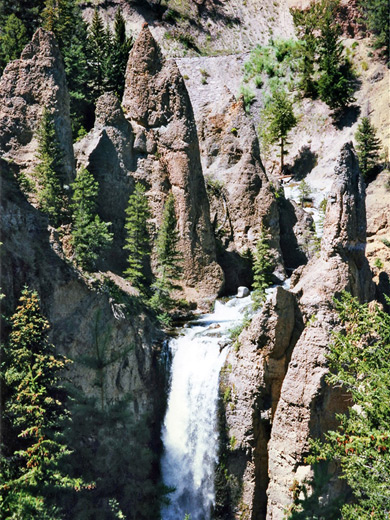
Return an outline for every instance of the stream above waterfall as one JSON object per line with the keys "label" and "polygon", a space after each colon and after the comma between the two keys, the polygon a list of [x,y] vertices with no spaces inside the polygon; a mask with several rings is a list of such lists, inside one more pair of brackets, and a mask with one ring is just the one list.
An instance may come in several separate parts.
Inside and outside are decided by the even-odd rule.
{"label": "stream above waterfall", "polygon": [[163,426],[162,435],[164,450],[161,465],[164,483],[176,490],[170,494],[171,504],[162,509],[162,520],[184,520],[186,513],[193,520],[209,520],[214,504],[214,470],[217,462],[218,446],[217,412],[220,371],[227,357],[230,330],[241,323],[245,316],[245,311],[251,309],[251,297],[240,298],[233,298],[226,302],[216,301],[214,312],[203,316],[184,327],[180,336],[170,341],[170,349],[172,354],[171,379],[167,410]]}

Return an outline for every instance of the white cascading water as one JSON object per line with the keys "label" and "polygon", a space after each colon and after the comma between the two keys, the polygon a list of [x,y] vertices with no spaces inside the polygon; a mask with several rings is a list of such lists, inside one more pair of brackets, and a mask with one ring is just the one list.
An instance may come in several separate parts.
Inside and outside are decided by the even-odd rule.
{"label": "white cascading water", "polygon": [[217,412],[219,374],[227,355],[227,348],[222,348],[229,337],[229,329],[243,321],[245,308],[250,307],[250,296],[240,299],[234,298],[225,303],[216,301],[214,313],[203,316],[193,324],[184,329],[184,334],[169,343],[173,358],[171,370],[171,384],[162,435],[164,450],[162,461],[162,471],[164,483],[176,489],[170,496],[171,504],[162,510],[162,520],[184,520],[186,514],[190,515],[191,520],[209,520],[214,502],[214,471],[217,460],[218,445]]}

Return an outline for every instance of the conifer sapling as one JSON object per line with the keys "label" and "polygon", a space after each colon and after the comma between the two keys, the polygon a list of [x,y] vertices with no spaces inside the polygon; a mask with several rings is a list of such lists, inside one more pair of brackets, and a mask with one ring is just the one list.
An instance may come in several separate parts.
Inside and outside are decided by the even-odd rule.
{"label": "conifer sapling", "polygon": [[81,168],[78,172],[75,181],[72,186],[73,190],[72,205],[73,211],[72,220],[73,224],[72,229],[72,241],[76,262],[83,268],[87,270],[92,270],[95,266],[97,260],[102,251],[109,247],[113,239],[113,235],[108,231],[110,224],[101,220],[96,211],[96,205],[98,193],[98,184],[91,173],[85,168]]}

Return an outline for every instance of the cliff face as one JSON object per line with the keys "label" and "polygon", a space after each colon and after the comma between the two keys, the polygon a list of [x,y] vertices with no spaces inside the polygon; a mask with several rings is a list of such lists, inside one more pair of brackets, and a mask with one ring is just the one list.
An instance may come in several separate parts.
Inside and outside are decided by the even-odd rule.
{"label": "cliff face", "polygon": [[221,288],[223,281],[223,273],[216,261],[216,245],[210,222],[209,207],[200,160],[199,147],[192,107],[181,75],[175,63],[165,61],[148,28],[144,26],[130,54],[126,74],[126,85],[123,101],[123,111],[113,95],[104,95],[97,104],[97,115],[94,129],[75,147],[78,163],[88,166],[100,184],[100,214],[114,223],[117,239],[114,249],[118,252],[114,268],[123,268],[125,261],[119,246],[124,243],[123,227],[127,202],[137,180],[147,186],[147,194],[152,214],[152,231],[156,234],[161,223],[164,204],[169,191],[173,193],[180,237],[179,247],[183,258],[183,281],[189,296],[196,299],[215,297]]}
{"label": "cliff face", "polygon": [[[216,249],[209,216],[209,208],[200,161],[199,146],[191,103],[182,77],[175,63],[165,61],[148,28],[144,26],[130,54],[126,74],[126,82],[123,102],[126,118],[133,124],[136,140],[145,156],[138,159],[136,175],[148,185],[148,195],[156,226],[160,226],[163,207],[168,191],[171,190],[175,198],[175,206],[180,236],[180,249],[183,255],[183,271],[184,283],[207,296],[216,295],[221,287],[223,278],[221,270],[216,261]],[[141,144],[146,141],[146,147]]]}
{"label": "cliff face", "polygon": [[211,214],[215,231],[226,253],[220,255],[222,264],[229,273],[229,283],[238,285],[249,282],[241,278],[239,271],[232,274],[232,262],[229,257],[234,257],[234,253],[245,253],[246,250],[255,248],[262,230],[266,231],[271,237],[270,244],[276,265],[276,274],[280,279],[284,277],[279,240],[279,214],[276,199],[261,162],[259,144],[255,129],[252,122],[246,114],[242,100],[235,101],[234,96],[226,89],[224,97],[202,107],[202,114],[198,129],[201,140],[201,150],[209,197],[211,202]]}
{"label": "cliff face", "polygon": [[130,392],[133,396],[132,405],[137,418],[148,412],[156,415],[162,401],[155,394],[158,378],[157,361],[154,346],[161,342],[161,336],[144,313],[134,312],[130,319],[125,316],[123,306],[110,293],[108,285],[92,279],[87,282],[63,257],[54,235],[48,231],[47,218],[29,204],[20,191],[7,165],[2,162],[1,211],[1,234],[2,246],[1,285],[5,298],[2,303],[2,312],[6,314],[14,312],[23,286],[37,290],[41,300],[43,313],[47,316],[51,325],[51,337],[58,350],[76,361],[71,368],[71,381],[90,396],[94,394],[95,371],[81,363],[83,356],[95,357],[97,344],[113,353],[125,353],[108,367],[104,380],[103,392],[106,400],[110,402]]}
{"label": "cliff face", "polygon": [[320,255],[295,272],[292,279],[293,289],[288,293],[280,287],[253,320],[249,328],[240,335],[240,351],[229,355],[228,363],[233,367],[225,383],[235,388],[234,407],[227,407],[226,414],[230,432],[237,440],[237,447],[230,456],[230,470],[242,483],[242,511],[247,507],[251,512],[251,519],[283,519],[285,510],[292,502],[291,486],[295,480],[299,483],[311,475],[311,468],[303,463],[308,451],[308,437],[315,437],[335,425],[335,413],[343,410],[347,404],[346,398],[326,385],[325,376],[328,371],[326,357],[332,333],[337,324],[337,317],[332,308],[332,298],[343,290],[347,290],[364,302],[373,297],[371,275],[365,255],[365,195],[352,145],[346,144],[343,149],[335,172],[337,176],[328,203]]}
{"label": "cliff face", "polygon": [[3,72],[0,82],[0,151],[3,157],[17,165],[19,169],[27,173],[31,172],[36,162],[37,143],[35,134],[44,108],[48,109],[54,116],[54,122],[62,153],[61,175],[64,182],[69,183],[74,177],[74,162],[72,146],[71,124],[69,114],[69,98],[63,62],[60,52],[53,33],[40,29],[35,33],[31,42],[26,46],[21,55],[20,59],[9,63]]}

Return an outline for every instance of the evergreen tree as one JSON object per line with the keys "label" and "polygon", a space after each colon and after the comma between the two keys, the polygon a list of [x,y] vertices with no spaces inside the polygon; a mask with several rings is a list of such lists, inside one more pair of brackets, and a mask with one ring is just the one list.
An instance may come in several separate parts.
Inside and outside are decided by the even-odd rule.
{"label": "evergreen tree", "polygon": [[48,110],[44,109],[37,132],[38,147],[37,154],[38,163],[35,170],[38,180],[40,186],[38,196],[39,208],[48,215],[50,221],[54,226],[58,226],[64,218],[65,212],[64,208],[65,204],[65,197],[59,177],[59,168],[61,161],[61,153],[52,116]]}
{"label": "evergreen tree", "polygon": [[82,486],[81,480],[73,478],[63,472],[63,461],[69,454],[69,450],[62,437],[63,422],[69,414],[64,404],[65,393],[60,386],[60,373],[69,361],[65,357],[54,354],[54,346],[49,343],[48,338],[49,323],[41,312],[37,293],[25,288],[22,292],[19,305],[11,319],[11,331],[8,345],[3,348],[2,372],[8,394],[5,415],[14,433],[13,447],[8,446],[9,453],[2,459],[1,509],[6,519],[23,520],[29,518],[51,520],[57,520],[63,516],[57,507],[56,494],[64,490]]}
{"label": "evergreen tree", "polygon": [[15,14],[11,14],[7,19],[3,29],[0,34],[0,74],[8,62],[19,58],[24,47],[28,42],[27,30],[23,23]]}
{"label": "evergreen tree", "polygon": [[358,155],[360,170],[365,179],[368,178],[377,164],[379,159],[380,141],[376,136],[375,130],[368,117],[363,117],[359,124],[355,137],[357,144],[356,150]]}
{"label": "evergreen tree", "polygon": [[162,222],[157,238],[156,246],[157,260],[157,281],[153,286],[154,294],[151,300],[152,307],[160,311],[168,311],[174,303],[170,296],[173,289],[177,289],[180,287],[175,282],[181,278],[182,269],[180,265],[181,261],[181,255],[178,249],[179,235],[177,228],[177,222],[174,205],[175,201],[172,192],[167,197],[164,207]]}
{"label": "evergreen tree", "polygon": [[353,91],[353,87],[349,78],[349,66],[343,58],[343,46],[339,38],[340,32],[340,28],[336,21],[336,10],[337,2],[330,0],[325,0],[323,4],[323,11],[319,20],[319,25],[321,32],[318,45],[319,57],[319,66],[320,76],[318,82],[318,92],[321,100],[328,104],[330,108],[335,109],[342,108],[348,105],[354,99],[352,95]]}
{"label": "evergreen tree", "polygon": [[291,129],[296,126],[297,122],[293,109],[292,103],[288,98],[287,93],[281,89],[273,91],[271,98],[267,102],[262,114],[262,121],[266,124],[263,133],[267,141],[273,144],[278,143],[280,148],[281,166],[280,171],[283,172],[284,166],[284,157],[286,153],[287,136]]}
{"label": "evergreen tree", "polygon": [[72,230],[72,244],[74,248],[75,260],[82,267],[87,270],[93,270],[100,253],[111,244],[113,237],[108,230],[110,223],[103,222],[96,213],[96,207],[99,187],[92,174],[85,168],[81,168],[78,172],[75,181],[72,186],[74,190],[72,200],[73,213],[72,218],[73,223]]}
{"label": "evergreen tree", "polygon": [[105,30],[102,19],[97,9],[95,9],[92,20],[88,30],[88,36],[87,43],[89,59],[89,65],[91,76],[91,82],[90,86],[95,99],[104,93],[107,79],[107,71],[109,60],[110,62],[111,45],[110,32]]}
{"label": "evergreen tree", "polygon": [[300,88],[306,96],[314,97],[317,93],[315,79],[314,80],[315,70],[315,65],[317,46],[316,30],[318,25],[318,4],[312,4],[307,10],[291,9],[295,27],[296,27],[298,36],[303,43],[301,54],[300,70],[301,78],[299,85]]}
{"label": "evergreen tree", "polygon": [[124,273],[127,279],[136,287],[141,291],[145,293],[147,278],[146,274],[150,259],[150,240],[147,222],[150,217],[149,207],[147,198],[145,194],[145,188],[140,183],[136,183],[133,194],[130,196],[128,206],[126,210],[126,222],[125,227],[127,234],[124,248],[129,252],[128,261],[129,266]]}
{"label": "evergreen tree", "polygon": [[54,32],[64,59],[65,67],[70,98],[70,112],[74,137],[77,137],[80,132],[91,127],[93,123],[93,103],[92,94],[90,90],[91,76],[88,60],[88,49],[86,45],[87,37],[87,26],[83,19],[79,4],[74,0],[45,0],[45,6],[41,15],[44,28]]}
{"label": "evergreen tree", "polygon": [[[342,478],[346,480],[353,493],[352,500],[344,501],[339,518],[346,520],[366,519],[371,518],[381,520],[386,518],[390,509],[390,489],[389,485],[390,459],[390,315],[378,308],[369,309],[368,305],[362,305],[349,294],[344,293],[336,306],[342,325],[342,330],[334,335],[329,356],[331,374],[328,378],[329,384],[344,388],[352,398],[352,404],[347,413],[338,415],[340,425],[337,430],[330,431],[325,435],[326,441],[322,443],[317,440],[312,443],[312,454],[307,461],[311,464],[324,461],[335,461],[341,466]],[[318,518],[323,516],[319,507]]]}
{"label": "evergreen tree", "polygon": [[116,92],[120,100],[123,96],[125,79],[125,74],[128,58],[133,42],[132,38],[126,36],[126,31],[125,22],[120,9],[117,9],[115,17],[114,34],[112,40],[112,47],[110,68],[108,72],[108,89]]}
{"label": "evergreen tree", "polygon": [[374,34],[374,48],[382,49],[385,57],[389,60],[389,54],[390,42],[389,38],[390,30],[390,26],[389,5],[388,0],[359,0],[358,5],[362,13],[369,30]]}
{"label": "evergreen tree", "polygon": [[269,237],[262,231],[256,245],[256,249],[253,256],[253,282],[252,286],[253,290],[252,296],[253,306],[255,310],[259,308],[266,299],[266,289],[272,284],[273,260],[271,253],[270,254]]}

